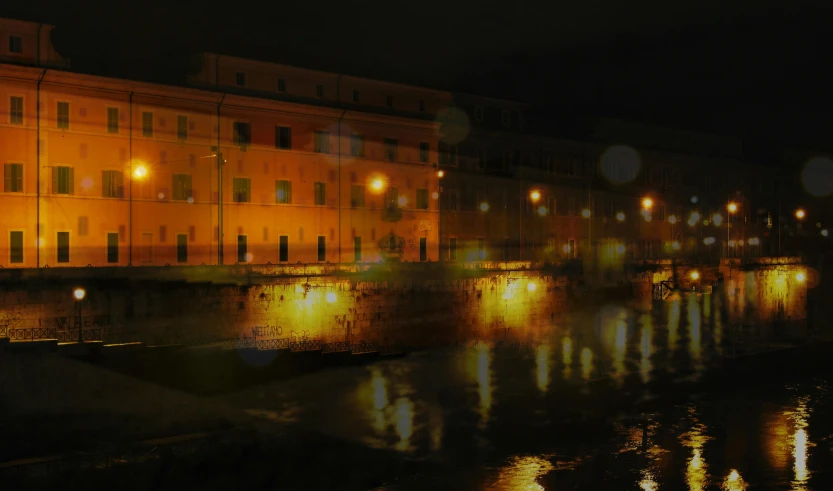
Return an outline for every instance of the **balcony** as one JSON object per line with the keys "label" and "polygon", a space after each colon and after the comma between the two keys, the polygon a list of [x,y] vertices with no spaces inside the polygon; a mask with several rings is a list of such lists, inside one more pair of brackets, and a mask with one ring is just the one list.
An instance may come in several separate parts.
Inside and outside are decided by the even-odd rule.
{"label": "balcony", "polygon": [[386,206],[381,209],[381,217],[382,221],[387,222],[397,222],[401,220],[403,216],[403,212],[400,207],[396,207]]}

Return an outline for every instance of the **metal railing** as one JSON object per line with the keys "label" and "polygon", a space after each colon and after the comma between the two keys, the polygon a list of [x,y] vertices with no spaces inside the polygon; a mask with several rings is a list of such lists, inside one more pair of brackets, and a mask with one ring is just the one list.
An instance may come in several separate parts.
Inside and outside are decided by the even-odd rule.
{"label": "metal railing", "polygon": [[57,329],[45,327],[43,328],[32,328],[10,329],[8,331],[8,336],[10,340],[15,341],[51,339],[57,339]]}

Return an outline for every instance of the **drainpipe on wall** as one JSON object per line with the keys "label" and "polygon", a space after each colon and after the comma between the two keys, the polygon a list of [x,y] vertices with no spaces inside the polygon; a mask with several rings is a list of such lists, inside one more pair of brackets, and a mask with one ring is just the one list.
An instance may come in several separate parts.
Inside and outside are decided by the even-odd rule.
{"label": "drainpipe on wall", "polygon": [[36,222],[36,255],[37,267],[40,268],[41,264],[40,252],[42,243],[41,238],[40,208],[41,194],[41,153],[40,124],[41,118],[40,89],[42,81],[48,69],[44,68],[38,80],[36,90],[36,155],[37,177],[37,187],[36,210],[37,217]]}
{"label": "drainpipe on wall", "polygon": [[224,93],[217,107],[217,149],[216,153],[218,166],[218,265],[222,266],[224,264],[223,255],[224,250],[223,245],[224,238],[223,217],[223,174],[222,170],[223,166],[223,160],[220,147],[221,141],[221,108],[226,95]]}

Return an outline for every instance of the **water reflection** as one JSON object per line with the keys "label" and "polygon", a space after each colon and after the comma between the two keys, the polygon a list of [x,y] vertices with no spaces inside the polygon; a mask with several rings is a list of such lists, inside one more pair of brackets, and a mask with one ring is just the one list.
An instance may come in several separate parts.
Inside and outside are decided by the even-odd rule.
{"label": "water reflection", "polygon": [[373,367],[371,371],[371,386],[373,401],[373,417],[375,429],[379,432],[383,432],[386,427],[384,410],[388,405],[388,399],[386,385],[386,381],[379,368]]}
{"label": "water reflection", "polygon": [[799,399],[797,410],[793,415],[795,427],[795,431],[792,444],[792,452],[794,460],[794,474],[793,489],[797,491],[805,489],[805,485],[809,477],[807,466],[808,437],[806,429],[808,425],[808,411],[806,398]]}
{"label": "water reflection", "polygon": [[500,470],[496,482],[489,489],[505,491],[543,491],[544,487],[537,482],[538,478],[555,469],[550,461],[540,457],[534,456],[526,456],[524,457],[516,457],[511,460],[509,464]]}
{"label": "water reflection", "polygon": [[563,370],[563,378],[568,381],[572,375],[572,349],[573,351],[572,341],[568,333],[565,337],[562,342],[562,355],[564,367]]}
{"label": "water reflection", "polygon": [[[406,451],[411,450],[411,439],[414,429],[413,425],[415,408],[410,396],[413,390],[408,384],[401,380],[404,374],[393,372],[397,384],[393,386],[393,391],[396,396],[395,402],[391,405],[389,391],[389,381],[378,366],[374,366],[370,370],[369,396],[370,402],[369,410],[373,428],[382,442],[389,441],[389,429],[393,429],[397,438],[394,447],[398,450]],[[366,401],[368,396],[364,396]]]}
{"label": "water reflection", "polygon": [[700,491],[704,490],[708,480],[707,465],[702,454],[704,445],[708,439],[706,435],[706,427],[698,421],[695,409],[692,406],[689,410],[688,424],[690,425],[690,429],[681,435],[681,443],[691,450],[691,456],[688,460],[688,464],[686,470],[686,481],[691,491]]}
{"label": "water reflection", "polygon": [[584,347],[581,352],[580,358],[582,373],[582,378],[587,381],[589,381],[592,375],[593,367],[593,353],[589,347]]}
{"label": "water reflection", "polygon": [[410,439],[413,433],[413,419],[414,407],[412,402],[407,397],[399,397],[396,402],[394,415],[395,419],[395,427],[399,440],[396,446],[397,449],[405,451],[410,449]]}
{"label": "water reflection", "polygon": [[492,350],[490,346],[486,344],[480,343],[476,347],[474,353],[474,360],[469,362],[469,370],[474,372],[473,374],[477,384],[478,390],[479,403],[478,407],[480,418],[480,425],[485,426],[488,422],[492,405],[492,379],[493,377],[491,365],[492,357]]}
{"label": "water reflection", "polygon": [[642,471],[642,479],[639,483],[640,488],[644,491],[655,491],[658,489],[659,485],[655,479],[654,475],[652,474],[650,470],[646,469]]}
{"label": "water reflection", "polygon": [[701,324],[701,314],[699,300],[699,296],[695,295],[688,295],[687,309],[689,341],[689,350],[695,370],[698,371],[702,369],[702,347]]}
{"label": "water reflection", "polygon": [[722,488],[725,491],[744,491],[748,486],[748,485],[737,470],[733,469],[727,476],[724,480]]}
{"label": "water reflection", "polygon": [[549,370],[550,348],[548,344],[542,344],[537,347],[536,356],[536,383],[539,390],[543,393],[547,392],[549,384]]}
{"label": "water reflection", "polygon": [[641,330],[640,353],[641,357],[640,364],[640,372],[642,380],[646,383],[650,381],[650,377],[653,366],[652,365],[651,357],[653,353],[653,329],[651,317],[650,315],[643,315],[641,321]]}
{"label": "water reflection", "polygon": [[613,358],[613,371],[612,375],[617,384],[621,385],[625,375],[625,368],[624,364],[627,345],[627,324],[625,320],[620,318],[616,320],[615,333],[615,340]]}
{"label": "water reflection", "polygon": [[677,348],[679,333],[680,307],[680,301],[679,297],[675,297],[672,301],[668,303],[668,350],[674,352]]}

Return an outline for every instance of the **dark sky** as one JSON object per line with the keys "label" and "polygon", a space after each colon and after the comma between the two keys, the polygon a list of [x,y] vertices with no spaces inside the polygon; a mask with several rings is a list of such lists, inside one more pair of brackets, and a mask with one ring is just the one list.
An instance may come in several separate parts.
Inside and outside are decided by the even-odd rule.
{"label": "dark sky", "polygon": [[414,74],[437,85],[555,105],[566,114],[590,111],[730,132],[826,134],[824,127],[833,106],[833,70],[827,67],[833,62],[833,9],[830,0],[733,2],[724,0],[689,0],[629,2],[618,0],[489,2],[470,0],[425,0],[418,2],[363,1],[346,3],[326,0],[270,3],[161,1],[153,0],[132,4],[107,1],[5,0],[6,10],[46,18],[60,26],[60,44],[79,64],[89,60],[122,60],[134,68],[192,49],[231,44],[255,46],[290,55],[292,60],[316,59],[318,65],[335,62],[337,66],[376,67]]}

